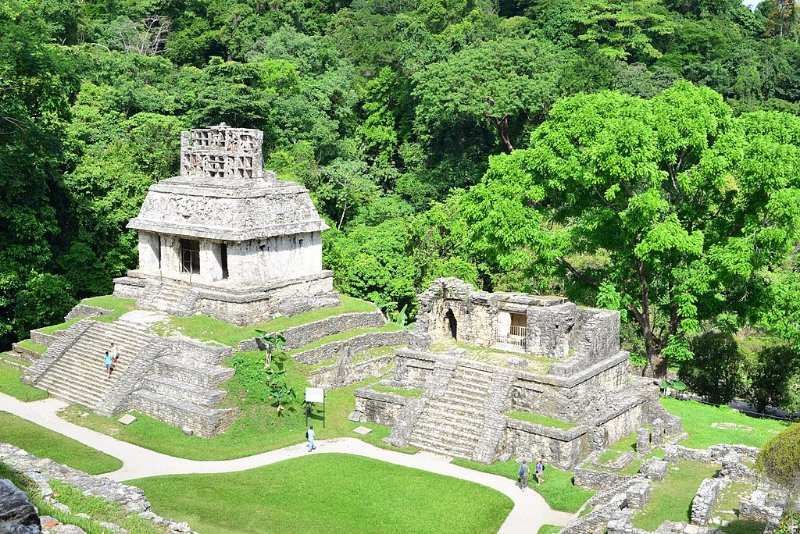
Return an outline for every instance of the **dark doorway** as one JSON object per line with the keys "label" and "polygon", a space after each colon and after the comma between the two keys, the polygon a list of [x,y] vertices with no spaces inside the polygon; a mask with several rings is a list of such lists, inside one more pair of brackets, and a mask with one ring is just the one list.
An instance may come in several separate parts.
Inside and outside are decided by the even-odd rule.
{"label": "dark doorway", "polygon": [[457,340],[457,321],[451,309],[444,315],[448,322],[449,331],[452,337]]}
{"label": "dark doorway", "polygon": [[200,273],[200,265],[199,242],[200,241],[180,239],[181,262],[182,272],[196,274]]}
{"label": "dark doorway", "polygon": [[222,277],[224,279],[228,278],[228,261],[227,248],[227,244],[223,243],[220,251],[221,255],[221,259]]}

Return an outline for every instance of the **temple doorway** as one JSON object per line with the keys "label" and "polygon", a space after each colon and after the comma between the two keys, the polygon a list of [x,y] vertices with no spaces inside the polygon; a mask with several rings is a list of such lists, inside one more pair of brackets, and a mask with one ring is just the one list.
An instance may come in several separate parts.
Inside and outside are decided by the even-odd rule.
{"label": "temple doorway", "polygon": [[448,325],[449,332],[453,339],[457,339],[457,321],[451,309],[449,309],[445,315]]}

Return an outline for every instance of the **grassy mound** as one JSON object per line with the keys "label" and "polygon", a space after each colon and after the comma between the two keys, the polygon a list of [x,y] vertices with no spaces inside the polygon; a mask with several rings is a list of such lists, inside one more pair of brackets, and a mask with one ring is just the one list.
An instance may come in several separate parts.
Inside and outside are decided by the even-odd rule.
{"label": "grassy mound", "polygon": [[462,533],[497,532],[513,505],[509,498],[491,489],[469,482],[359,457],[334,454],[311,455],[244,472],[208,475],[190,475],[147,478],[131,482],[145,491],[156,513],[189,522],[195,530],[209,534],[234,532],[301,532],[396,533],[419,532]]}
{"label": "grassy mound", "polygon": [[118,459],[40,426],[8,413],[0,411],[0,442],[9,443],[21,448],[38,457],[49,458],[58,463],[92,474],[100,474],[114,471],[122,467],[122,462]]}

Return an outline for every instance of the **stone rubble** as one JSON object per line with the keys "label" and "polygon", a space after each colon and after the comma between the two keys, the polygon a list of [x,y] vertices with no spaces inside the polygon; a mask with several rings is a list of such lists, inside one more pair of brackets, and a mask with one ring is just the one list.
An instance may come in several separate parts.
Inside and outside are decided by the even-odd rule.
{"label": "stone rubble", "polygon": [[[143,517],[165,527],[171,532],[193,532],[186,523],[181,523],[159,516],[151,511],[150,505],[141,489],[119,483],[102,476],[94,476],[49,460],[36,457],[19,448],[9,444],[0,443],[0,462],[7,465],[35,483],[46,502],[66,513],[70,513],[70,509],[58,501],[49,484],[49,480],[57,480],[76,488],[86,495],[100,497],[120,506],[128,512],[139,514]],[[48,531],[68,534],[82,532],[84,530],[70,530],[60,525],[48,529]]]}

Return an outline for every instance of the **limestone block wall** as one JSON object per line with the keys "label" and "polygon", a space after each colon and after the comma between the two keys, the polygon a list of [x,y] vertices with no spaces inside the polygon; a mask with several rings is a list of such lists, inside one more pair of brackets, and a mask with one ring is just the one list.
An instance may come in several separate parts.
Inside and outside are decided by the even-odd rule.
{"label": "limestone block wall", "polygon": [[362,334],[346,340],[339,341],[328,343],[307,351],[298,353],[293,355],[294,359],[302,363],[311,364],[317,363],[334,356],[342,350],[348,350],[352,355],[372,348],[405,344],[407,340],[407,332],[404,330],[392,332],[377,332]]}
{"label": "limestone block wall", "polygon": [[139,231],[138,236],[138,245],[139,269],[146,272],[157,273],[161,270],[161,240],[159,235],[153,232]]}
{"label": "limestone block wall", "polygon": [[395,370],[395,380],[405,387],[412,389],[423,389],[428,381],[433,372],[435,359],[431,354],[407,349],[402,349],[396,352],[397,360],[397,364]]}
{"label": "limestone block wall", "polygon": [[232,244],[228,245],[228,271],[231,282],[247,285],[259,285],[272,280],[302,277],[322,272],[322,247],[321,232],[307,232],[285,236],[278,236]]}
{"label": "limestone block wall", "polygon": [[405,397],[398,395],[376,392],[366,388],[357,389],[355,393],[356,404],[354,413],[358,416],[360,421],[369,421],[392,426],[397,422],[405,407],[408,399]]}
{"label": "limestone block wall", "polygon": [[506,428],[502,439],[498,447],[498,456],[521,457],[527,457],[532,459],[543,458],[546,463],[565,469],[571,469],[581,461],[588,453],[588,443],[586,433],[586,429],[582,427],[566,430],[543,426],[506,417]]}
{"label": "limestone block wall", "polygon": [[279,316],[290,316],[317,308],[334,306],[339,303],[338,295],[334,291],[331,271],[324,271],[318,275],[287,281],[276,282],[251,293],[245,293],[234,296],[228,293],[218,293],[204,288],[197,290],[198,297],[193,311],[209,315],[218,319],[241,326],[267,321]]}
{"label": "limestone block wall", "polygon": [[576,308],[574,303],[568,302],[560,305],[541,307],[529,307],[527,318],[528,342],[527,352],[538,355],[561,359],[567,357],[570,349],[569,342],[571,332],[575,324]]}
{"label": "limestone block wall", "polygon": [[700,485],[692,502],[691,513],[691,523],[698,525],[705,525],[710,518],[712,510],[722,489],[728,484],[724,479],[716,478],[706,478]]}
{"label": "limestone block wall", "polygon": [[206,240],[200,240],[200,249],[199,253],[200,259],[200,278],[205,282],[212,282],[222,280],[224,275],[222,260],[222,244],[218,242],[214,242]]}
{"label": "limestone block wall", "polygon": [[[382,326],[387,322],[381,311],[377,310],[373,312],[342,314],[288,329],[283,332],[286,341],[284,345],[284,350],[292,350],[306,345],[327,336],[348,330]],[[265,350],[266,346],[261,338],[254,338],[238,342],[238,351],[248,351]]]}
{"label": "limestone block wall", "polygon": [[65,321],[79,317],[85,317],[105,315],[112,313],[112,310],[99,307],[79,303],[72,308],[68,314],[64,317]]}
{"label": "limestone block wall", "polygon": [[598,362],[619,352],[620,348],[620,316],[618,311],[589,308],[578,308],[577,313],[580,318],[578,322],[582,326],[575,330],[572,341],[575,356],[591,363]]}
{"label": "limestone block wall", "polygon": [[309,372],[308,379],[311,384],[316,387],[322,387],[327,389],[343,387],[368,378],[382,376],[392,368],[394,363],[394,355],[388,355],[353,364],[348,361],[343,361]]}

